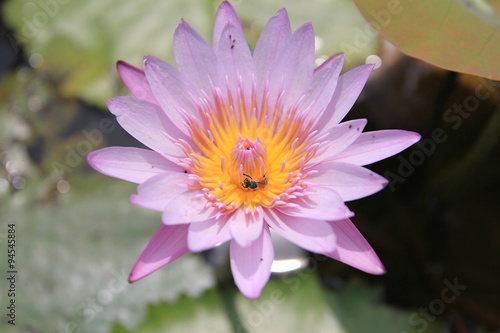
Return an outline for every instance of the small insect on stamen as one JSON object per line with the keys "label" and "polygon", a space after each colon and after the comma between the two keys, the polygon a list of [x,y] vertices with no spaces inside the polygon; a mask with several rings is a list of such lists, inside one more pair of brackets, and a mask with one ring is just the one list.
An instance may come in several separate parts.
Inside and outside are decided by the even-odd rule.
{"label": "small insect on stamen", "polygon": [[253,179],[250,175],[243,173],[243,176],[247,177],[244,180],[241,184],[243,188],[250,189],[255,191],[257,188],[262,189],[268,184],[268,179],[266,178],[266,174],[263,175],[263,179],[262,180],[258,182]]}

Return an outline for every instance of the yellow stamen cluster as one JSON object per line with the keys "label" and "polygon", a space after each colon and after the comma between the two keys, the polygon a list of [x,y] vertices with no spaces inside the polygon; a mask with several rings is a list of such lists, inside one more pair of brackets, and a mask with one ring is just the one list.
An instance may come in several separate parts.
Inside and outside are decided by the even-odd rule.
{"label": "yellow stamen cluster", "polygon": [[242,102],[235,108],[232,102],[226,104],[221,97],[215,95],[215,105],[199,109],[200,119],[188,121],[192,138],[198,149],[189,148],[185,150],[190,163],[190,173],[198,177],[199,185],[194,187],[203,191],[209,200],[217,206],[230,212],[242,206],[246,209],[252,210],[259,206],[269,208],[283,203],[283,199],[302,189],[295,184],[303,177],[302,172],[305,163],[312,158],[316,150],[316,146],[312,140],[314,133],[310,133],[311,125],[305,123],[295,110],[282,111],[278,102],[276,107],[270,110],[264,102],[259,110],[256,106],[255,98],[248,112]]}

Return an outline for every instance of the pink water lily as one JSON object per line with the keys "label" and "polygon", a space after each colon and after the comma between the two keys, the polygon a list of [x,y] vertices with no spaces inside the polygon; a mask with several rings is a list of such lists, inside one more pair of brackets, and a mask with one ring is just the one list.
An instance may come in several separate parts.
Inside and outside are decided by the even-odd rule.
{"label": "pink water lily", "polygon": [[230,265],[236,285],[246,297],[257,298],[269,279],[274,255],[270,229],[306,250],[326,255],[371,274],[381,274],[386,271],[374,251],[349,219],[353,214],[344,202],[365,197],[382,189],[388,181],[363,166],[396,154],[419,140],[419,134],[400,130],[364,132],[365,118],[340,123],[359,95],[373,67],[365,64],[340,75],[344,55],[333,56],[318,68],[314,68],[314,33],[311,23],[306,23],[292,33],[286,10],[280,10],[265,26],[253,52],[249,49],[240,20],[229,2],[222,2],[216,15],[212,47],[185,21],[180,22],[174,36],[174,50],[177,68],[152,56],[144,57],[144,71],[124,62],[118,62],[118,72],[134,97],[116,97],[108,100],[108,107],[123,128],[150,149],[111,147],[91,152],[88,157],[89,164],[101,173],[139,184],[137,191],[129,200],[133,204],[162,212],[162,223],[132,269],[129,280],[133,283],[187,253],[206,250],[230,241]]}

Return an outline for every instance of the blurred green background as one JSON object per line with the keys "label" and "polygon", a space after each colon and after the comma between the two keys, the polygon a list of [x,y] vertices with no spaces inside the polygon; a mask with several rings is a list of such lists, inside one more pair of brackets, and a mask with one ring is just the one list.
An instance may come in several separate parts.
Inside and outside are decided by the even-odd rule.
{"label": "blurred green background", "polygon": [[[259,300],[247,300],[236,291],[229,274],[224,249],[198,255],[187,255],[132,286],[125,281],[130,269],[160,222],[160,214],[130,205],[127,198],[135,191],[135,185],[103,176],[89,168],[84,158],[88,152],[105,146],[141,146],[123,130],[105,108],[105,99],[127,93],[114,68],[118,58],[140,67],[143,54],[154,55],[173,63],[172,40],[175,27],[183,17],[210,41],[214,15],[220,1],[184,0],[101,1],[51,0],[23,1],[0,1],[0,213],[1,219],[0,240],[2,332],[299,332],[395,332],[496,332],[500,331],[500,176],[500,82],[448,71],[402,54],[396,47],[376,35],[352,0],[276,1],[231,1],[243,22],[249,43],[253,46],[267,20],[281,8],[286,7],[294,30],[304,22],[314,22],[318,63],[337,52],[347,52],[346,69],[363,63],[368,55],[379,54],[384,65],[375,71],[348,118],[369,118],[368,130],[396,128],[418,131],[423,137],[422,142],[395,157],[369,167],[392,181],[384,191],[367,198],[347,204],[357,214],[353,220],[378,253],[389,272],[383,276],[371,276],[330,259],[306,254],[309,264],[301,270],[273,275]],[[7,324],[7,247],[8,224],[16,224],[16,326]],[[499,6],[498,1],[450,1],[496,22]],[[434,27],[422,17],[408,17],[408,27]],[[500,66],[485,54],[476,61],[494,72]],[[358,2],[368,14],[373,1]],[[442,45],[458,42],[448,35]],[[500,54],[500,44],[489,53]],[[297,255],[293,248],[283,255]],[[449,293],[457,284],[464,287]]]}

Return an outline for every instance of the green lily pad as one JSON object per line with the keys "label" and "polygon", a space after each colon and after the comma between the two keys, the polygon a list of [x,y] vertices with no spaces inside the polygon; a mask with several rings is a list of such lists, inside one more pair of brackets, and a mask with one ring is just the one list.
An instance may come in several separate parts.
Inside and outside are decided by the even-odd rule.
{"label": "green lily pad", "polygon": [[6,222],[15,224],[17,239],[17,290],[16,301],[18,305],[16,329],[26,331],[35,330],[39,332],[109,332],[112,323],[119,322],[128,327],[135,327],[142,321],[147,305],[167,301],[173,302],[183,294],[195,299],[215,284],[213,272],[199,256],[187,255],[141,281],[131,284],[127,282],[128,274],[135,261],[159,225],[161,217],[156,213],[130,205],[127,199],[129,194],[134,192],[134,185],[97,175],[92,177],[74,178],[68,182],[62,190],[57,203],[34,200],[43,184],[31,178],[23,189],[6,198],[2,198],[1,210]]}
{"label": "green lily pad", "polygon": [[222,305],[217,291],[213,289],[206,292],[198,299],[189,298],[184,296],[174,303],[163,302],[149,307],[145,320],[137,327],[128,329],[120,325],[115,325],[111,332],[116,333],[143,332],[146,333],[165,332],[174,333],[195,332],[199,333],[206,332],[231,332],[229,322],[225,314],[222,310]]}
{"label": "green lily pad", "polygon": [[[412,326],[411,318],[412,312],[399,310],[383,304],[380,299],[382,291],[355,280],[348,283],[339,291],[324,290],[312,268],[283,276],[273,276],[265,288],[260,298],[256,300],[245,299],[232,285],[219,287],[217,296],[213,291],[206,292],[197,301],[183,297],[176,303],[163,303],[150,307],[145,321],[138,327],[131,330],[126,329],[121,325],[117,325],[112,332],[119,333],[146,332],[150,333],[163,332],[181,332],[262,333],[266,332],[289,333],[318,332],[335,332],[339,333],[362,332],[385,333],[390,332],[418,333],[422,326]],[[435,333],[442,332],[444,324],[440,319],[426,323],[426,332]],[[224,318],[219,315],[224,311],[229,318]]]}
{"label": "green lily pad", "polygon": [[401,50],[409,55],[446,69],[480,76],[500,81],[500,19],[493,14],[493,9],[482,1],[476,1],[479,5],[473,6],[473,2],[456,0],[438,1],[418,1],[354,0],[366,19],[381,35]]}
{"label": "green lily pad", "polygon": [[367,286],[359,281],[354,280],[338,293],[327,293],[326,296],[327,301],[330,306],[332,311],[338,319],[346,332],[362,332],[385,333],[389,332],[406,333],[415,333],[424,331],[430,333],[436,333],[443,332],[444,323],[435,316],[433,321],[423,320],[416,310],[412,311],[405,311],[393,308],[383,304],[381,298],[381,290]]}

